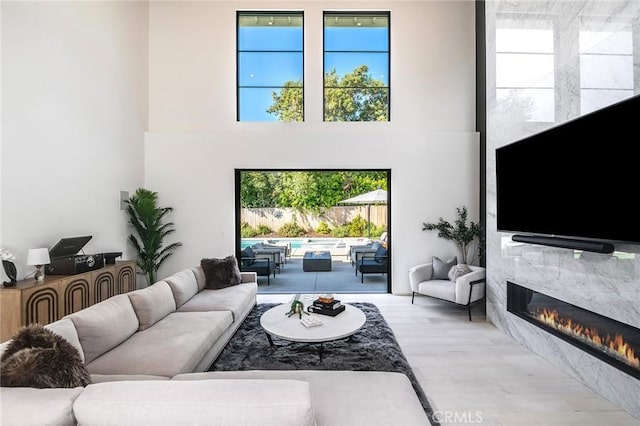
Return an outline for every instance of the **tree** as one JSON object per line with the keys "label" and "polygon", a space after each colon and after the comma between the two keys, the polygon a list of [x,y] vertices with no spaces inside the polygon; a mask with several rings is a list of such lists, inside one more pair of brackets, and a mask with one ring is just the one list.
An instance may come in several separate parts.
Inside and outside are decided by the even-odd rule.
{"label": "tree", "polygon": [[467,225],[467,221],[468,213],[465,205],[461,208],[457,208],[457,213],[458,217],[455,222],[455,226],[451,224],[440,216],[438,223],[423,223],[423,230],[437,230],[440,238],[453,241],[461,251],[462,259],[461,263],[465,264],[469,263],[473,263],[475,256],[475,252],[469,259],[468,254],[472,244],[481,238],[481,229],[479,224],[472,221]]}
{"label": "tree", "polygon": [[140,187],[127,201],[127,212],[129,216],[129,223],[138,236],[131,234],[128,239],[136,251],[138,257],[136,263],[138,267],[147,278],[149,286],[156,282],[156,274],[162,263],[182,244],[178,242],[162,247],[164,238],[175,231],[171,222],[163,223],[164,217],[174,209],[170,207],[157,207],[157,193]]}
{"label": "tree", "polygon": [[267,208],[292,207],[301,211],[305,210],[318,212],[325,208],[337,205],[339,201],[378,188],[387,189],[387,177],[385,171],[279,171],[247,171],[242,173],[241,182],[241,208]]}
{"label": "tree", "polygon": [[[335,69],[325,74],[325,100],[324,117],[325,121],[388,121],[388,90],[383,82],[372,77],[369,73],[368,65],[360,65],[351,72],[340,77]],[[266,111],[274,115],[281,121],[303,121],[303,100],[302,81],[287,81],[279,93],[272,92],[273,103]]]}

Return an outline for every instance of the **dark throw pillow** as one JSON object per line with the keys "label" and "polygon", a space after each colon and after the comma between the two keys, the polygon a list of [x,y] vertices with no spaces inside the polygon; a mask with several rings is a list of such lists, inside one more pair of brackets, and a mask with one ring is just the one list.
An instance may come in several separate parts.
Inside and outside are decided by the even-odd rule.
{"label": "dark throw pillow", "polygon": [[439,279],[444,280],[449,280],[448,274],[451,268],[457,264],[457,256],[450,260],[446,262],[437,257],[433,256],[432,261],[433,272],[432,277],[433,280]]}
{"label": "dark throw pillow", "polygon": [[222,259],[210,258],[212,259],[202,259],[201,263],[205,276],[205,289],[220,289],[240,284],[241,282],[241,277],[236,258],[232,254]]}
{"label": "dark throw pillow", "polygon": [[76,348],[64,338],[39,325],[32,325],[23,328],[15,335],[7,347],[0,360],[0,366],[1,386],[6,387],[61,388],[83,387],[91,383],[90,376]]}
{"label": "dark throw pillow", "polygon": [[375,261],[381,264],[383,264],[387,262],[387,250],[384,246],[379,246],[376,251],[374,257]]}
{"label": "dark throw pillow", "polygon": [[247,267],[252,265],[254,264],[256,260],[255,258],[255,254],[251,247],[246,247],[246,248],[242,250],[241,254],[242,260],[241,259],[242,265],[243,267]]}

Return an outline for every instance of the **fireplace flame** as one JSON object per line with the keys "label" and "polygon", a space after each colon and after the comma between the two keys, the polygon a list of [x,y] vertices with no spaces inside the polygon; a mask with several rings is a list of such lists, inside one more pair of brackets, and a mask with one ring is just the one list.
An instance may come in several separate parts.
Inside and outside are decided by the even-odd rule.
{"label": "fireplace flame", "polygon": [[617,334],[613,337],[608,334],[602,335],[595,327],[587,327],[581,324],[575,322],[570,318],[564,318],[559,315],[557,310],[550,310],[545,308],[534,313],[536,319],[553,328],[578,339],[596,348],[603,350],[610,355],[636,368],[640,368],[640,359],[636,355],[633,348],[625,341],[621,335]]}

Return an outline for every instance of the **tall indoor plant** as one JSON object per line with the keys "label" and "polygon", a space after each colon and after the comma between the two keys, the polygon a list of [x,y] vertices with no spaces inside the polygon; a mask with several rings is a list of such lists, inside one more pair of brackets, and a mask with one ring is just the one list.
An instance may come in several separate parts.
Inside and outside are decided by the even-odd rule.
{"label": "tall indoor plant", "polygon": [[136,235],[132,234],[127,238],[137,253],[137,266],[147,278],[149,286],[155,283],[157,271],[161,265],[176,249],[182,245],[179,241],[163,247],[164,238],[175,231],[173,222],[163,223],[166,215],[173,211],[173,207],[158,207],[157,202],[157,193],[140,187],[127,201],[127,211],[129,218],[129,224],[134,230]]}
{"label": "tall indoor plant", "polygon": [[[467,225],[467,220],[468,214],[466,206],[457,208],[457,218],[453,225],[441,217],[437,223],[423,223],[423,230],[437,230],[440,238],[453,241],[458,247],[461,253],[461,263],[465,264],[474,262],[477,253],[479,255],[482,234],[480,224],[472,221]],[[473,254],[469,256],[470,249],[474,248]]]}

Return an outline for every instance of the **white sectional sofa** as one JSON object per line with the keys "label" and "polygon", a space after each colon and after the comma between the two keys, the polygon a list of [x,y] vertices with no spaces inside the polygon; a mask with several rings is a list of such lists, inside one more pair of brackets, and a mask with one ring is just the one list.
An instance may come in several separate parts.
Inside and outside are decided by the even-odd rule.
{"label": "white sectional sofa", "polygon": [[407,377],[400,373],[336,371],[268,371],[206,372],[212,363],[256,303],[257,286],[255,273],[242,273],[242,284],[216,290],[205,289],[204,271],[198,267],[185,269],[145,289],[114,297],[68,316],[45,327],[66,339],[77,348],[91,376],[92,385],[70,389],[0,388],[0,425],[174,425],[178,424],[191,425],[428,425],[429,421]]}

